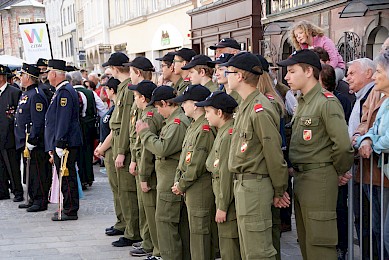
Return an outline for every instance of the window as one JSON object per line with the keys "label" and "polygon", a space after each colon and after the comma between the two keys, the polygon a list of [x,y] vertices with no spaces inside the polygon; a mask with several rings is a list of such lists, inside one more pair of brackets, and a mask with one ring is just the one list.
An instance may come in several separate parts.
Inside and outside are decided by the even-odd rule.
{"label": "window", "polygon": [[153,0],[152,3],[152,10],[154,11],[158,11],[158,6],[159,0]]}
{"label": "window", "polygon": [[30,22],[30,18],[20,18],[19,24],[20,23],[26,23]]}
{"label": "window", "polygon": [[166,7],[171,7],[172,5],[172,0],[166,0]]}
{"label": "window", "polygon": [[36,18],[35,21],[38,22],[45,22],[45,19],[43,18]]}

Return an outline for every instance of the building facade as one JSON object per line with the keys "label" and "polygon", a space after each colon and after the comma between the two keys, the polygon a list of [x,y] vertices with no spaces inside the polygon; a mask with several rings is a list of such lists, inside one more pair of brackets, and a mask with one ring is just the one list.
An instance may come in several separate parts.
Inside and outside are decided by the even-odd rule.
{"label": "building facade", "polygon": [[40,2],[32,0],[26,0],[6,7],[0,10],[0,37],[0,54],[10,55],[24,59],[23,47],[19,29],[19,23],[38,22],[45,21],[45,6]]}

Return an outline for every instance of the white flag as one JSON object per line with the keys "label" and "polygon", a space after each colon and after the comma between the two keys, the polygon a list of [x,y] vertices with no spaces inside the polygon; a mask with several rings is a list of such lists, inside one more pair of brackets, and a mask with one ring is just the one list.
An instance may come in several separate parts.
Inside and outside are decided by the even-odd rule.
{"label": "white flag", "polygon": [[47,26],[45,22],[38,22],[36,23],[31,23],[19,24],[20,34],[22,39],[25,56],[25,60],[29,63],[34,64],[40,58],[52,59],[51,49],[51,45],[49,37],[49,34]]}

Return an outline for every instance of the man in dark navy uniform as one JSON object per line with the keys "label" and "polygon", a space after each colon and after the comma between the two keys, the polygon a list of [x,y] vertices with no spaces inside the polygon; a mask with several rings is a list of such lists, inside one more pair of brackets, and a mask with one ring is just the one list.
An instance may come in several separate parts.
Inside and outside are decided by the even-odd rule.
{"label": "man in dark navy uniform", "polygon": [[39,82],[40,80],[39,87],[42,89],[46,96],[49,101],[50,102],[55,92],[55,88],[51,85],[48,79],[48,71],[47,73],[48,60],[43,58],[39,58],[36,64],[36,66],[40,69]]}
{"label": "man in dark navy uniform", "polygon": [[[26,145],[31,156],[29,171],[28,186],[29,201],[25,204],[20,204],[18,208],[27,208],[27,212],[34,212],[46,210],[48,202],[48,194],[51,183],[51,169],[49,161],[49,155],[44,150],[44,128],[45,116],[48,106],[48,101],[42,89],[38,87],[40,70],[36,66],[23,63],[21,78],[21,86],[24,92],[19,100],[15,115],[15,136],[16,150],[23,151]],[[26,129],[29,134],[26,144]]]}
{"label": "man in dark navy uniform", "polygon": [[63,204],[63,212],[60,219],[57,212],[52,218],[53,221],[64,220],[78,220],[77,214],[79,207],[79,200],[77,176],[75,165],[77,151],[82,144],[81,130],[79,120],[79,99],[76,91],[66,79],[65,75],[66,71],[66,63],[62,60],[49,60],[48,65],[48,79],[51,85],[56,87],[56,91],[46,114],[45,125],[45,150],[54,157],[54,161],[58,174],[60,174],[61,159],[64,155],[64,149],[68,149],[69,153],[66,165],[69,171],[69,175],[63,177],[62,182]]}
{"label": "man in dark navy uniform", "polygon": [[14,127],[14,116],[18,101],[21,94],[21,90],[12,86],[7,83],[7,67],[0,64],[0,143],[0,199],[8,199],[10,198],[8,189],[11,187],[11,191],[15,196],[14,201],[17,202],[23,201],[23,190],[21,182],[20,163],[19,164],[20,158],[17,154],[15,146]]}

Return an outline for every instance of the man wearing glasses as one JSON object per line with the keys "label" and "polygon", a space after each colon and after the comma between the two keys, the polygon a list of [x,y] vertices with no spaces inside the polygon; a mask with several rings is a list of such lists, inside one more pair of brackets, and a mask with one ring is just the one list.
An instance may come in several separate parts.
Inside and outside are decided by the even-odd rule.
{"label": "man wearing glasses", "polygon": [[181,78],[176,82],[175,87],[178,93],[178,95],[181,95],[186,88],[190,84],[190,80],[188,76],[189,72],[181,68],[183,67],[191,61],[192,57],[196,56],[196,52],[192,49],[187,48],[183,48],[173,53],[175,55],[173,60],[174,64],[174,74],[179,75]]}

